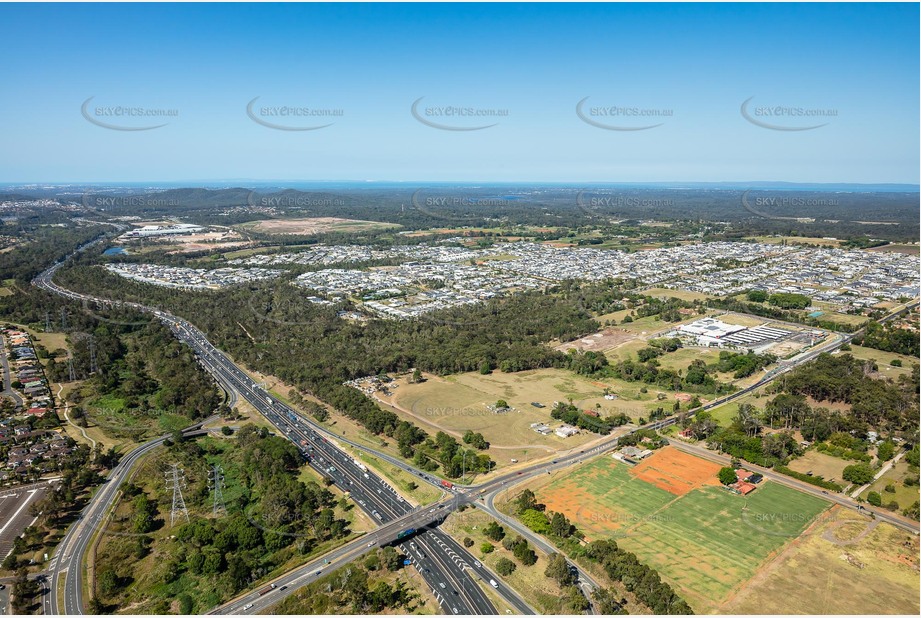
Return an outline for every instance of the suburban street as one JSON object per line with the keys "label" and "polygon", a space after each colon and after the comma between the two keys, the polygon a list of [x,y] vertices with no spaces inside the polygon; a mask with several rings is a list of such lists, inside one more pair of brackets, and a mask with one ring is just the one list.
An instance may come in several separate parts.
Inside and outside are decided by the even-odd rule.
{"label": "suburban street", "polygon": [[[374,531],[383,542],[393,542],[402,527],[415,528],[412,538],[397,545],[427,582],[446,613],[494,614],[497,610],[481,588],[482,582],[502,581],[477,561],[458,542],[436,529],[421,529],[435,524],[455,508],[484,499],[475,505],[514,529],[544,551],[553,552],[552,545],[496,510],[493,501],[497,493],[539,474],[551,473],[606,452],[617,444],[617,435],[596,442],[586,449],[561,455],[549,463],[540,462],[518,471],[500,475],[478,485],[454,489],[454,496],[422,513],[407,502],[392,487],[341,449],[338,443],[345,443],[390,463],[436,487],[443,488],[441,478],[419,470],[402,461],[328,432],[280,401],[252,381],[252,377],[204,338],[204,334],[184,319],[134,303],[114,303],[65,290],[53,283],[52,277],[60,262],[37,277],[34,283],[50,291],[78,300],[126,306],[153,314],[172,329],[175,335],[194,349],[201,362],[229,394],[232,401],[241,396],[304,452],[311,466],[349,492],[361,509],[385,526]],[[83,613],[82,568],[69,568],[77,556],[81,558],[126,472],[136,460],[160,442],[155,439],[126,456],[88,506],[81,521],[67,532],[50,566],[52,590],[57,590],[60,578],[64,578],[64,614]],[[232,613],[255,613],[269,607],[317,577],[314,560],[279,579],[275,588],[263,595],[248,593],[214,611]],[[780,375],[822,353],[835,350],[855,336],[851,333],[819,346],[765,373],[760,381],[701,408],[706,410],[730,402],[767,384]],[[759,467],[747,466],[773,480],[852,508],[856,504],[846,496],[830,495],[813,486]],[[364,553],[355,540],[322,558],[331,565],[342,564]],[[516,592],[500,582],[496,590],[519,613],[535,613]],[[715,461],[728,462],[729,458],[695,445],[672,441],[675,447]],[[918,525],[887,512],[867,508],[879,518],[917,534]],[[672,417],[632,429],[661,429],[676,422],[677,417]],[[599,585],[580,570],[580,580],[585,588]],[[51,595],[47,613],[60,613],[55,595]]]}
{"label": "suburban street", "polygon": [[2,392],[0,396],[11,398],[17,408],[22,407],[23,401],[19,394],[14,391],[11,386],[12,382],[9,361],[6,354],[6,348],[7,342],[5,337],[0,336],[0,344],[3,344],[0,348],[0,365],[2,365],[3,380],[2,384],[3,388]]}

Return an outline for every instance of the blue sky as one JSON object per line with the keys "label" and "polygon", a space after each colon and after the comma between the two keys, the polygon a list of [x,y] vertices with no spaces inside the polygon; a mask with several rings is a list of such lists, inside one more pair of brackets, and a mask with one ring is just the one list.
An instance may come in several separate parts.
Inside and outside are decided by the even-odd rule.
{"label": "blue sky", "polygon": [[[316,180],[640,182],[663,181],[919,182],[919,8],[917,4],[698,4],[250,5],[16,5],[0,4],[0,77],[4,94],[0,99],[0,182],[260,180]],[[339,117],[271,117],[261,108],[282,106],[341,111]],[[432,112],[445,107],[508,111],[506,116],[483,119],[433,116]],[[174,117],[131,118],[102,115],[116,106],[179,111]],[[285,126],[333,125],[314,131],[284,131],[262,126],[247,116],[246,105],[256,97],[255,117]],[[458,128],[498,123],[483,130],[451,131],[430,127],[409,113],[418,98],[422,119]],[[88,98],[89,118],[123,128],[167,124],[148,131],[120,131],[96,126],[80,112]],[[587,97],[582,116],[621,129],[662,124],[647,130],[609,130],[590,125],[576,114],[576,104]],[[797,128],[826,123],[813,130],[774,130],[745,120],[739,108],[750,96],[749,117],[774,127]],[[600,113],[613,107],[652,110],[655,118]],[[788,109],[819,110],[820,118],[793,115]],[[778,107],[787,108],[778,116],[764,115]]]}

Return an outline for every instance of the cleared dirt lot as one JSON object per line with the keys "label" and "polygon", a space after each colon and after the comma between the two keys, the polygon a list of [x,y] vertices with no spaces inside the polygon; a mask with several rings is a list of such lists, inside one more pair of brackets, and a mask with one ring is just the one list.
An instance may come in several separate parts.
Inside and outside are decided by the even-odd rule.
{"label": "cleared dirt lot", "polygon": [[706,485],[715,486],[719,485],[717,474],[721,466],[715,463],[696,457],[673,448],[663,448],[655,456],[642,461],[633,468],[632,472],[635,477],[678,496],[684,495],[695,489]]}
{"label": "cleared dirt lot", "polygon": [[264,233],[284,235],[305,235],[332,232],[354,232],[381,229],[389,229],[401,227],[395,224],[370,221],[345,219],[334,217],[319,217],[315,218],[293,219],[276,219],[264,220],[248,223],[241,227]]}
{"label": "cleared dirt lot", "polygon": [[607,328],[597,333],[557,346],[556,349],[565,352],[571,349],[583,351],[604,351],[638,339],[638,335],[626,331],[622,328],[613,327]]}
{"label": "cleared dirt lot", "polygon": [[802,456],[791,461],[788,467],[798,472],[805,473],[811,472],[815,476],[820,476],[827,480],[836,482],[843,485],[849,484],[842,477],[843,469],[847,466],[858,462],[849,461],[828,455],[813,449],[808,451]]}

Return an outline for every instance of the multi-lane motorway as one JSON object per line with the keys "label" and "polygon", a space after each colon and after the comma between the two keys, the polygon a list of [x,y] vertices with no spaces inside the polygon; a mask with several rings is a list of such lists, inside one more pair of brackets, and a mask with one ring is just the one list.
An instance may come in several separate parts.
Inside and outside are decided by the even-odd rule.
{"label": "multi-lane motorway", "polygon": [[[209,342],[200,331],[186,321],[156,309],[155,315],[170,326],[178,337],[195,351],[204,367],[245,399],[275,427],[299,447],[312,467],[335,482],[342,490],[350,492],[350,499],[372,518],[383,524],[402,519],[409,521],[416,510],[386,482],[344,451],[322,429],[254,383],[252,378]],[[456,614],[494,614],[496,609],[483,590],[470,576],[475,576],[485,582],[489,581],[484,568],[477,569],[475,560],[465,548],[448,535],[432,530],[421,530],[409,540],[398,545],[429,585],[444,610]],[[495,590],[521,613],[534,613],[512,589],[502,585]],[[447,512],[449,502],[429,507],[430,515],[440,515],[439,511]]]}
{"label": "multi-lane motorway", "polygon": [[[462,504],[475,504],[508,524],[547,552],[554,549],[521,525],[514,525],[492,507],[497,492],[537,474],[550,473],[593,457],[617,445],[617,437],[607,438],[584,450],[561,456],[549,464],[541,463],[499,477],[454,495],[453,499],[423,508],[414,508],[388,484],[339,447],[339,441],[368,452],[440,488],[440,480],[397,459],[345,439],[332,436],[252,382],[251,377],[214,346],[190,323],[169,313],[134,303],[115,303],[66,290],[51,281],[59,262],[38,276],[33,283],[49,291],[83,302],[126,306],[154,314],[196,352],[202,364],[233,397],[243,397],[284,435],[300,447],[312,466],[348,492],[358,507],[381,524],[379,529],[324,556],[322,569],[316,560],[288,573],[264,594],[248,593],[217,609],[215,613],[255,613],[266,609],[297,589],[380,544],[395,543],[409,559],[432,590],[445,614],[493,614],[497,609],[483,590],[493,588],[517,613],[535,613],[520,597],[458,543],[435,527],[444,516]],[[156,440],[130,453],[120,465],[128,465],[118,473],[114,470],[106,487],[111,487],[111,495],[99,492],[87,509],[81,522],[71,527],[57,551],[50,567],[52,590],[57,592],[60,578],[64,577],[64,611],[69,614],[83,613],[81,557],[128,467],[156,444]],[[703,409],[723,404],[763,386],[785,372],[823,352],[833,351],[855,335],[844,335],[766,373],[760,381],[727,397],[707,405]],[[587,593],[597,584],[585,572],[580,572],[580,584]],[[778,474],[778,481],[812,491],[816,489]],[[45,613],[58,613],[56,594],[50,594]],[[677,422],[675,417],[649,424],[644,427],[658,429]],[[912,523],[893,517],[892,523],[912,530]],[[417,531],[410,537],[397,539],[398,532],[411,528]]]}
{"label": "multi-lane motorway", "polygon": [[[226,390],[244,398],[279,430],[301,448],[311,465],[349,492],[356,504],[371,517],[383,524],[404,518],[410,520],[414,509],[394,489],[372,472],[364,470],[343,451],[317,432],[317,427],[280,402],[274,401],[265,390],[252,383],[251,378],[211,344],[200,331],[186,321],[164,312],[134,303],[123,304],[138,310],[153,313],[196,352],[203,366],[210,371]],[[474,577],[484,582],[496,581],[495,591],[519,613],[534,613],[515,591],[502,584],[451,537],[438,531],[424,529],[401,543],[400,548],[417,568],[446,613],[459,614],[495,614],[497,609]],[[81,521],[70,529],[58,549],[50,567],[52,590],[58,590],[60,579],[64,580],[64,613],[77,614],[83,611],[82,569],[82,557],[123,477],[134,461],[160,442],[153,441],[132,452],[110,476],[108,483],[87,508]],[[60,261],[37,277],[34,285],[75,300],[106,304],[113,303],[63,289],[52,281],[53,274],[61,266]],[[56,594],[50,594],[49,613],[60,613]],[[256,611],[255,604],[250,604],[246,612]],[[234,613],[244,613],[242,607]]]}

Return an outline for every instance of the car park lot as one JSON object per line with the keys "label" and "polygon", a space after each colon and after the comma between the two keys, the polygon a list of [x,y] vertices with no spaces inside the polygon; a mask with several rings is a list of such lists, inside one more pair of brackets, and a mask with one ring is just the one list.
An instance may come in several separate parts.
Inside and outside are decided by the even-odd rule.
{"label": "car park lot", "polygon": [[13,549],[14,539],[21,534],[34,518],[29,512],[29,507],[43,498],[49,488],[47,483],[25,486],[17,488],[0,489],[0,561]]}

